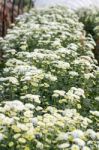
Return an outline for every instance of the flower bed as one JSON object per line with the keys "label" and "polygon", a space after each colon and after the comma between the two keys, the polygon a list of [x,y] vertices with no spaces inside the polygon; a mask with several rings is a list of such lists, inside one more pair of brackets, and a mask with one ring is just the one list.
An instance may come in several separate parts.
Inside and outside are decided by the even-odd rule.
{"label": "flower bed", "polygon": [[5,38],[0,40],[0,49],[4,51],[5,64],[1,74],[0,83],[1,96],[0,103],[0,150],[10,150],[8,149],[17,150],[67,150],[97,150],[99,147],[99,124],[98,126],[99,110],[98,106],[99,100],[99,68],[97,67],[97,63],[91,50],[93,49],[95,44],[91,36],[86,37],[83,28],[83,24],[79,23],[78,18],[72,11],[62,7],[55,7],[44,10],[32,10],[28,15],[27,13],[19,17],[16,25],[13,29],[8,31],[9,32]]}

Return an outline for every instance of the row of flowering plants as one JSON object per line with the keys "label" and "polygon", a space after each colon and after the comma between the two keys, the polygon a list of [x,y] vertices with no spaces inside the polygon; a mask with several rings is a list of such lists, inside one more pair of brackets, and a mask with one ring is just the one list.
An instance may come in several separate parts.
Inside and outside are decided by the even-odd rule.
{"label": "row of flowering plants", "polygon": [[86,37],[86,33],[83,29],[83,24],[79,22],[76,14],[64,7],[57,6],[45,9],[46,10],[33,10],[17,18],[17,23],[8,33],[4,39],[0,38],[0,48],[4,53],[3,57],[5,61],[1,70],[0,79],[0,93],[1,91],[0,100],[0,150],[99,150],[99,76],[99,68],[92,52],[95,45],[95,43],[90,35]]}

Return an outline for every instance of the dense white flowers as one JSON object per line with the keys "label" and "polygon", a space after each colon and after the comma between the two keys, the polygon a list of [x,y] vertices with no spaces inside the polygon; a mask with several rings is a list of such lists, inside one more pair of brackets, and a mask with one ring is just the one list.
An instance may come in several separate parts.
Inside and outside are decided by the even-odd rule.
{"label": "dense white flowers", "polygon": [[26,108],[34,110],[33,109],[36,107],[34,105],[30,103],[26,103],[25,106]]}
{"label": "dense white flowers", "polygon": [[10,111],[11,109],[15,111],[20,111],[24,110],[24,106],[22,102],[17,100],[14,101],[10,102],[12,101],[6,102],[4,109],[6,111]]}
{"label": "dense white flowers", "polygon": [[50,74],[45,74],[45,78],[53,82],[57,80],[57,77],[54,76],[49,73]]}
{"label": "dense white flowers", "polygon": [[40,99],[38,98],[41,96],[37,95],[28,94],[24,96],[21,96],[21,99],[25,100],[23,99],[28,99],[32,102],[35,101],[33,102],[40,103]]}
{"label": "dense white flowers", "polygon": [[8,82],[13,84],[18,85],[18,80],[14,77],[7,77],[5,78],[0,78],[0,81],[8,81]]}
{"label": "dense white flowers", "polygon": [[85,79],[95,78],[94,74],[90,73],[86,73],[88,74],[84,74]]}
{"label": "dense white flowers", "polygon": [[66,62],[60,61],[54,61],[53,64],[53,66],[57,67],[55,68],[64,69],[65,70],[70,68],[70,64]]}
{"label": "dense white flowers", "polygon": [[61,141],[62,140],[68,140],[68,135],[69,137],[68,133],[60,133],[57,139],[57,140]]}
{"label": "dense white flowers", "polygon": [[71,150],[80,150],[80,147],[78,146],[79,145],[73,144],[71,148]]}
{"label": "dense white flowers", "polygon": [[91,114],[97,117],[99,117],[99,111],[90,111]]}
{"label": "dense white flowers", "polygon": [[75,138],[74,141],[75,143],[82,147],[85,145],[85,142],[79,138]]}
{"label": "dense white flowers", "polygon": [[53,97],[64,96],[65,96],[65,91],[59,90],[55,90],[53,96]]}
{"label": "dense white flowers", "polygon": [[88,135],[94,140],[96,138],[96,134],[92,129],[88,129],[87,132]]}
{"label": "dense white flowers", "polygon": [[84,146],[82,150],[91,150],[89,147],[85,146]]}
{"label": "dense white flowers", "polygon": [[64,149],[69,147],[71,145],[68,143],[65,143],[61,144],[57,147],[60,149]]}
{"label": "dense white flowers", "polygon": [[72,133],[73,137],[75,138],[79,138],[84,136],[84,133],[80,130],[74,130]]}
{"label": "dense white flowers", "polygon": [[69,74],[71,77],[76,76],[80,75],[78,73],[74,71],[70,71]]}
{"label": "dense white flowers", "polygon": [[62,7],[53,7],[42,10],[32,10],[28,13],[23,14],[17,18],[17,24],[10,30],[9,28],[7,36],[3,39],[0,38],[0,48],[4,53],[5,62],[0,66],[2,66],[0,74],[0,149],[9,150],[9,149],[22,150],[50,150],[48,149],[57,150],[63,149],[74,150],[99,150],[99,135],[98,130],[99,124],[98,120],[99,114],[98,110],[99,94],[99,69],[94,58],[92,51],[94,44],[92,37],[86,37],[85,32],[83,29],[83,25],[78,21],[78,17],[69,9]]}

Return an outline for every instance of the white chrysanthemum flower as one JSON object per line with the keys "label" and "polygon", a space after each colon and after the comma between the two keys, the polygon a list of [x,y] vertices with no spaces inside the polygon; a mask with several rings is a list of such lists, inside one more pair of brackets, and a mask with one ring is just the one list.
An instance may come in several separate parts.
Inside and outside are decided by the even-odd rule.
{"label": "white chrysanthemum flower", "polygon": [[3,120],[3,123],[7,125],[11,125],[14,124],[14,119],[13,118],[5,117],[5,120]]}
{"label": "white chrysanthemum flower", "polygon": [[94,73],[86,73],[88,74],[84,74],[85,79],[95,78],[96,77],[92,74]]}
{"label": "white chrysanthemum flower", "polygon": [[59,56],[54,53],[50,54],[47,54],[45,55],[45,59],[51,60],[52,61],[61,59],[60,58],[60,56]]}
{"label": "white chrysanthemum flower", "polygon": [[84,146],[82,150],[91,150],[89,147],[85,146]]}
{"label": "white chrysanthemum flower", "polygon": [[80,96],[77,95],[72,93],[73,92],[69,91],[66,93],[67,100],[68,99],[72,102],[70,103],[74,103],[74,100],[79,101],[80,100]]}
{"label": "white chrysanthemum flower", "polygon": [[98,96],[94,98],[96,99],[95,100],[99,102],[99,96]]}
{"label": "white chrysanthemum flower", "polygon": [[78,47],[75,43],[70,43],[72,44],[69,44],[67,48],[70,49],[71,49],[75,51],[77,51]]}
{"label": "white chrysanthemum flower", "polygon": [[44,109],[42,107],[38,106],[36,108],[37,111],[42,111]]}
{"label": "white chrysanthemum flower", "polygon": [[28,127],[25,125],[27,124],[17,123],[17,127],[23,131],[28,131]]}
{"label": "white chrysanthemum flower", "polygon": [[[60,48],[54,52],[57,54],[65,54],[70,55],[71,54],[71,50],[69,50],[66,48]],[[66,38],[66,37],[65,36],[65,38]]]}
{"label": "white chrysanthemum flower", "polygon": [[13,70],[14,73],[23,74],[27,75],[26,74],[26,73],[31,72],[33,76],[34,75],[42,73],[42,70],[38,69],[34,66],[30,66],[26,64],[27,65],[20,65],[16,66]]}
{"label": "white chrysanthemum flower", "polygon": [[24,112],[24,116],[28,118],[32,118],[33,116],[33,115],[32,111],[28,110]]}
{"label": "white chrysanthemum flower", "polygon": [[54,92],[53,97],[64,96],[65,96],[65,94],[66,92],[62,90],[54,90]]}
{"label": "white chrysanthemum flower", "polygon": [[18,141],[19,143],[24,144],[26,143],[26,139],[22,138],[19,138]]}
{"label": "white chrysanthemum flower", "polygon": [[32,110],[36,107],[32,104],[30,103],[26,103],[28,104],[25,104],[25,108],[32,109]]}
{"label": "white chrysanthemum flower", "polygon": [[57,80],[57,77],[54,76],[49,73],[50,74],[45,74],[45,78],[54,82],[55,81]]}
{"label": "white chrysanthemum flower", "polygon": [[99,117],[99,111],[90,111],[91,114],[97,117]]}
{"label": "white chrysanthemum flower", "polygon": [[85,146],[85,142],[83,140],[79,138],[75,138],[73,141],[78,145],[82,147]]}
{"label": "white chrysanthemum flower", "polygon": [[74,144],[71,146],[71,150],[80,150],[80,147],[78,145]]}
{"label": "white chrysanthemum flower", "polygon": [[5,120],[6,116],[5,115],[0,113],[0,120]]}
{"label": "white chrysanthemum flower", "polygon": [[53,66],[57,67],[57,68],[66,70],[70,68],[70,64],[68,62],[60,61],[53,61]]}
{"label": "white chrysanthemum flower", "polygon": [[25,76],[25,77],[20,80],[22,81],[31,81],[31,76]]}
{"label": "white chrysanthemum flower", "polygon": [[79,130],[73,130],[75,131],[71,132],[71,135],[75,138],[80,138],[84,136],[84,135],[83,131]]}
{"label": "white chrysanthemum flower", "polygon": [[33,125],[37,125],[38,123],[38,119],[36,118],[32,118],[32,121]]}
{"label": "white chrysanthemum flower", "polygon": [[58,111],[55,107],[49,106],[45,109],[52,114],[53,114]]}
{"label": "white chrysanthemum flower", "polygon": [[20,51],[22,52],[17,52],[18,59],[19,58],[21,58],[25,56],[26,58],[28,54],[29,55],[31,53],[24,51]]}
{"label": "white chrysanthemum flower", "polygon": [[21,99],[25,100],[23,99],[30,99],[28,100],[33,101],[37,103],[40,103],[40,96],[38,95],[26,94],[25,96],[21,96]]}
{"label": "white chrysanthemum flower", "polygon": [[91,57],[89,56],[82,56],[80,58],[85,60],[86,61],[90,61],[88,62],[93,63],[93,61]]}
{"label": "white chrysanthemum flower", "polygon": [[13,84],[18,85],[18,80],[14,77],[8,77],[10,83],[11,82]]}
{"label": "white chrysanthemum flower", "polygon": [[79,58],[77,59],[73,62],[76,66],[77,65],[86,66],[87,68],[87,69],[91,70],[93,67],[91,63],[87,60]]}
{"label": "white chrysanthemum flower", "polygon": [[19,84],[17,78],[13,77],[7,77],[5,78],[0,78],[0,81],[5,82],[3,81],[8,81],[13,84],[18,85]]}
{"label": "white chrysanthemum flower", "polygon": [[94,140],[96,137],[96,132],[91,129],[88,129],[86,133],[86,134]]}
{"label": "white chrysanthemum flower", "polygon": [[71,145],[68,143],[65,143],[58,145],[59,150],[60,149],[64,149],[69,147]]}
{"label": "white chrysanthemum flower", "polygon": [[26,63],[20,60],[15,58],[13,58],[9,59],[6,63],[6,66],[10,66],[10,67],[15,65],[19,66],[17,65],[22,66],[24,66]]}
{"label": "white chrysanthemum flower", "polygon": [[96,134],[96,138],[98,139],[99,142],[99,132],[97,132]]}
{"label": "white chrysanthemum flower", "polygon": [[11,102],[11,101],[6,102],[5,106],[4,107],[5,112],[6,111],[10,111],[11,109],[15,111],[23,111],[25,108],[24,104],[20,101],[16,100],[14,101]]}
{"label": "white chrysanthemum flower", "polygon": [[75,94],[75,95],[84,97],[85,98],[84,90],[80,88],[78,88],[72,87],[70,90],[70,92]]}
{"label": "white chrysanthemum flower", "polygon": [[46,55],[38,52],[31,52],[33,53],[29,53],[27,56],[27,58],[31,58],[35,60],[37,59],[42,60],[43,60],[45,56]]}
{"label": "white chrysanthemum flower", "polygon": [[76,95],[81,96],[84,98],[85,98],[84,90],[80,88],[78,88],[75,92]]}
{"label": "white chrysanthemum flower", "polygon": [[78,72],[72,71],[70,71],[69,74],[71,76],[78,76],[79,75]]}
{"label": "white chrysanthemum flower", "polygon": [[74,114],[75,116],[77,112],[76,109],[66,109],[63,111],[63,115],[70,118],[74,116]]}
{"label": "white chrysanthemum flower", "polygon": [[83,127],[87,127],[91,122],[92,124],[92,120],[86,117],[84,117],[82,122],[83,126]]}
{"label": "white chrysanthemum flower", "polygon": [[28,70],[28,66],[23,65],[20,65],[16,66],[13,70],[14,73],[23,74]]}
{"label": "white chrysanthemum flower", "polygon": [[58,141],[67,140],[68,138],[68,133],[63,133],[65,132],[61,133],[60,133],[57,139]]}
{"label": "white chrysanthemum flower", "polygon": [[44,150],[43,143],[39,142],[37,142],[36,148],[40,150]]}

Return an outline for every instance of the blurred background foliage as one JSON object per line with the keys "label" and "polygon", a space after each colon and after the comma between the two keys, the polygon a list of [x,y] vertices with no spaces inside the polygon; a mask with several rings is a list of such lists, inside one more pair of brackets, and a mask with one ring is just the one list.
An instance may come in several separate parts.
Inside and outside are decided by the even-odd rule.
{"label": "blurred background foliage", "polygon": [[[25,6],[28,6],[30,4],[34,5],[36,1],[37,0],[21,0],[22,2],[22,4],[23,2]],[[18,5],[20,2],[20,0],[15,0],[15,4]]]}
{"label": "blurred background foliage", "polygon": [[91,34],[93,37],[96,43],[96,46],[94,50],[95,56],[98,61],[99,64],[99,9],[96,7],[91,7],[89,8],[82,8],[81,10],[81,8],[78,10],[76,12],[79,17],[79,21],[83,23],[84,24],[84,28],[87,33],[87,34]]}

